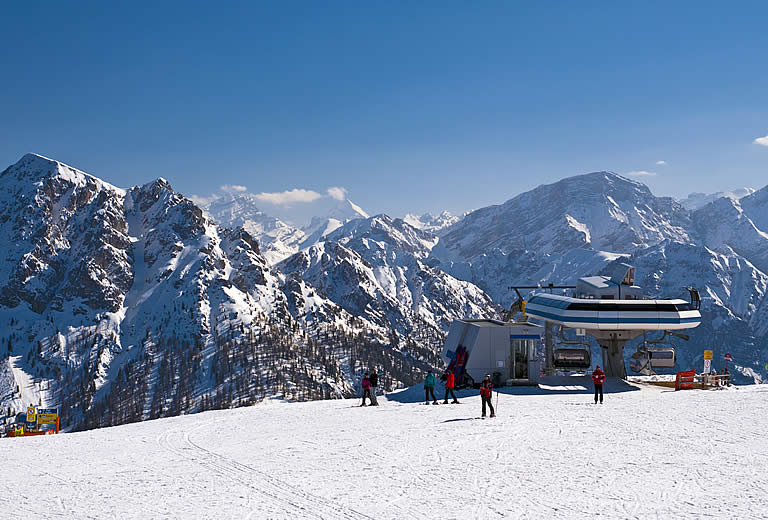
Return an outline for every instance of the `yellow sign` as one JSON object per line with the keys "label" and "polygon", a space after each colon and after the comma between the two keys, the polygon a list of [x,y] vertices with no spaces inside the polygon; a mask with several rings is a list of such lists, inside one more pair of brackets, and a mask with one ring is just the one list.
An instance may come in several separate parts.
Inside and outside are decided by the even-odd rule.
{"label": "yellow sign", "polygon": [[57,414],[53,413],[54,414],[38,414],[37,419],[37,423],[39,426],[45,424],[55,424],[57,419]]}
{"label": "yellow sign", "polygon": [[713,358],[713,351],[711,350],[705,350],[704,353],[704,360],[712,360]]}
{"label": "yellow sign", "polygon": [[41,408],[37,410],[37,421],[38,429],[43,429],[42,426],[45,425],[56,425],[58,418],[58,409],[54,408],[44,409],[46,408]]}
{"label": "yellow sign", "polygon": [[36,421],[36,412],[35,407],[31,406],[27,408],[26,417],[27,423],[31,423]]}

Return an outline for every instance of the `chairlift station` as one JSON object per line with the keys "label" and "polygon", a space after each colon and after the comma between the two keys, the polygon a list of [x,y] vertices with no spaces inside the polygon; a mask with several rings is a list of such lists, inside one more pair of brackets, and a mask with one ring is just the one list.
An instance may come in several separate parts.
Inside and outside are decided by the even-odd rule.
{"label": "chairlift station", "polygon": [[[645,340],[634,355],[630,368],[635,372],[648,374],[659,368],[673,368],[676,363],[675,351],[668,337],[674,336],[685,340],[689,337],[680,331],[697,327],[701,322],[699,294],[694,288],[687,288],[691,297],[691,302],[680,299],[645,299],[639,286],[635,285],[635,267],[625,264],[617,264],[612,276],[591,276],[580,278],[574,286],[531,286],[514,288],[520,296],[503,320],[457,320],[451,326],[442,354],[449,367],[460,376],[466,375],[468,384],[476,383],[486,374],[495,374],[508,384],[537,381],[539,374],[554,375],[556,371],[586,371],[592,364],[589,346],[582,338],[586,335],[593,337],[601,347],[603,369],[608,377],[625,378],[624,347],[628,341],[643,336]],[[542,367],[535,358],[535,345],[544,337],[545,353]],[[531,289],[532,293],[526,303],[517,289]],[[523,310],[524,322],[511,321],[514,314]],[[555,289],[572,290],[572,296],[554,294]],[[662,333],[658,338],[648,339],[648,333]],[[542,321],[543,325],[528,322],[527,318]]]}

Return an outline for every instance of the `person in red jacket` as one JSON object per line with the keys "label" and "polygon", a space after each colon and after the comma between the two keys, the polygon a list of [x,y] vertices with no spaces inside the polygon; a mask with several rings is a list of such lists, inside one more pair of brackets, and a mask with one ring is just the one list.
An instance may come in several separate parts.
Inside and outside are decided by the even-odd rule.
{"label": "person in red jacket", "polygon": [[595,404],[599,403],[598,402],[598,394],[599,396],[599,401],[602,405],[603,401],[603,384],[606,378],[605,374],[601,369],[598,364],[592,374],[595,391]]}
{"label": "person in red jacket", "polygon": [[455,383],[455,377],[453,371],[447,370],[445,374],[445,396],[443,404],[448,404],[448,398],[449,392],[453,399],[452,404],[460,404],[456,397],[454,393]]}
{"label": "person in red jacket", "polygon": [[493,385],[491,380],[490,375],[486,375],[482,382],[480,387],[482,402],[482,417],[486,417],[486,402],[490,409],[490,416],[491,418],[495,417],[495,411],[492,404],[492,399]]}
{"label": "person in red jacket", "polygon": [[361,382],[361,386],[363,394],[361,407],[366,406],[366,398],[370,399],[373,405],[373,401],[371,397],[371,388],[369,376],[368,372],[365,372],[363,378]]}

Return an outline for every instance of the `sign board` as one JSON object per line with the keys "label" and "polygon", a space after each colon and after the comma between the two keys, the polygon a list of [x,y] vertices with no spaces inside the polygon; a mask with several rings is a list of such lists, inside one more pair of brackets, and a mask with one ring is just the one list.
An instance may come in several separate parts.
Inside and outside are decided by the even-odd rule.
{"label": "sign board", "polygon": [[704,353],[704,360],[712,360],[713,358],[713,351],[711,350],[705,350]]}
{"label": "sign board", "polygon": [[27,408],[26,415],[26,420],[28,423],[32,423],[36,422],[36,412],[35,407],[31,406]]}
{"label": "sign board", "polygon": [[41,409],[43,408],[37,410],[37,422],[38,426],[46,424],[56,424],[58,416],[58,410],[54,408],[55,409]]}
{"label": "sign board", "polygon": [[579,336],[585,336],[586,334],[586,330],[583,328],[577,328],[576,331],[576,335]]}
{"label": "sign board", "polygon": [[731,354],[730,353],[726,353],[723,358],[729,361],[733,361],[733,358]]}
{"label": "sign board", "polygon": [[711,359],[705,359],[704,362],[704,372],[705,374],[709,374],[711,371]]}

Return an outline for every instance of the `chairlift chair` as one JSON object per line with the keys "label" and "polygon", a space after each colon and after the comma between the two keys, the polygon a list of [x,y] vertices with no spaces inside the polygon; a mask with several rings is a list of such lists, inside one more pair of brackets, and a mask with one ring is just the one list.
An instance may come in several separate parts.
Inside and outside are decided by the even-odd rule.
{"label": "chairlift chair", "polygon": [[586,370],[590,368],[591,364],[591,352],[587,344],[582,341],[577,341],[567,340],[564,335],[562,326],[558,333],[558,343],[553,350],[553,360],[552,358],[553,367],[557,369],[576,370]]}
{"label": "chairlift chair", "polygon": [[630,368],[633,372],[648,375],[652,375],[656,373],[656,369],[667,369],[676,367],[676,353],[675,348],[667,336],[674,336],[685,340],[689,339],[687,335],[669,331],[665,331],[663,335],[657,339],[649,340],[645,337],[642,344],[638,346],[637,351],[632,354],[632,360],[630,363]]}
{"label": "chairlift chair", "polygon": [[585,370],[591,367],[591,354],[589,349],[584,346],[561,346],[553,350],[553,366],[558,369]]}
{"label": "chairlift chair", "polygon": [[667,347],[648,347],[648,355],[651,367],[655,369],[659,368],[663,369],[666,368],[674,368],[676,364],[676,355],[675,348],[671,346]]}

